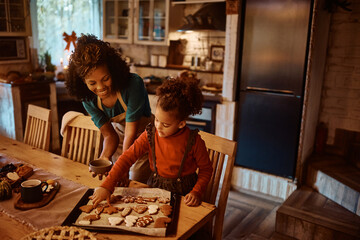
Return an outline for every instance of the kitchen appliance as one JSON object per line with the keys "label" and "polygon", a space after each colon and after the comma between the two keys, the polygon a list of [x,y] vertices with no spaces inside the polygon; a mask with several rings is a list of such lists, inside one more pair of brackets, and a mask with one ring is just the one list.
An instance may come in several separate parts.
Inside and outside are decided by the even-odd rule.
{"label": "kitchen appliance", "polygon": [[0,61],[13,61],[17,60],[28,61],[29,59],[27,40],[25,37],[0,37],[0,46],[1,52],[0,57]]}
{"label": "kitchen appliance", "polygon": [[213,30],[214,31],[225,31],[226,21],[226,5],[225,0],[224,2],[220,2],[204,3],[199,10],[192,14],[187,15],[184,19],[184,24],[177,30],[178,32],[191,31]]}
{"label": "kitchen appliance", "polygon": [[304,86],[309,35],[309,27],[311,20],[311,0],[288,1],[276,0],[271,1],[255,0],[246,0],[244,4],[242,39],[242,52],[240,56],[240,83],[238,91],[239,109],[237,124],[237,139],[238,143],[236,161],[237,165],[280,176],[293,179],[295,174],[296,163],[299,139]]}

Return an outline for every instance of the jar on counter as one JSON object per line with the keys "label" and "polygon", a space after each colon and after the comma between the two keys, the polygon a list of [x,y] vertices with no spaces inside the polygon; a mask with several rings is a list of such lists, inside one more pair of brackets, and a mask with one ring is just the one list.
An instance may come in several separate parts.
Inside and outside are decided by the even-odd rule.
{"label": "jar on counter", "polygon": [[159,67],[166,67],[167,65],[167,56],[165,55],[159,55],[158,64]]}
{"label": "jar on counter", "polygon": [[158,55],[156,55],[152,54],[151,57],[150,62],[151,66],[156,67],[158,66]]}

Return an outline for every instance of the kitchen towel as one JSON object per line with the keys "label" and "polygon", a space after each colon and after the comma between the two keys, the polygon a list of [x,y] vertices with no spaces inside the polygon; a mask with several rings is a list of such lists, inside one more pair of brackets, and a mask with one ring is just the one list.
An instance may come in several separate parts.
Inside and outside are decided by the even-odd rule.
{"label": "kitchen towel", "polygon": [[62,137],[64,134],[65,129],[67,125],[71,120],[80,115],[84,115],[83,113],[74,111],[70,111],[66,113],[65,113],[62,118],[60,133]]}

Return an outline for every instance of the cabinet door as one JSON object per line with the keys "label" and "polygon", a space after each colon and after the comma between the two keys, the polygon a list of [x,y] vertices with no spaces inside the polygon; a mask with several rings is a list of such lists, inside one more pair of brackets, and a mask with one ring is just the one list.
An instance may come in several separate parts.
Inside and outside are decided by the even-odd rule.
{"label": "cabinet door", "polygon": [[135,0],[135,16],[134,27],[135,31],[134,38],[134,42],[138,44],[159,45],[166,45],[168,36],[169,8],[169,0]]}
{"label": "cabinet door", "polygon": [[31,35],[30,30],[30,13],[28,5],[26,0],[0,0],[0,36],[27,36]]}
{"label": "cabinet door", "polygon": [[128,43],[132,43],[133,39],[133,0],[103,0],[103,10],[104,14],[103,21],[103,37],[105,41],[111,42]]}

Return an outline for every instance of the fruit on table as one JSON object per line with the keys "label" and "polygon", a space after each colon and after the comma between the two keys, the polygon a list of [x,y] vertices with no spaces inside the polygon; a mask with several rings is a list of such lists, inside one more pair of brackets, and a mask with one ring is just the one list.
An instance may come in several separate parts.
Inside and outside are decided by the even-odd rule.
{"label": "fruit on table", "polygon": [[2,181],[0,181],[0,201],[5,200],[11,198],[12,194],[12,188],[9,182],[8,182],[4,180]]}

